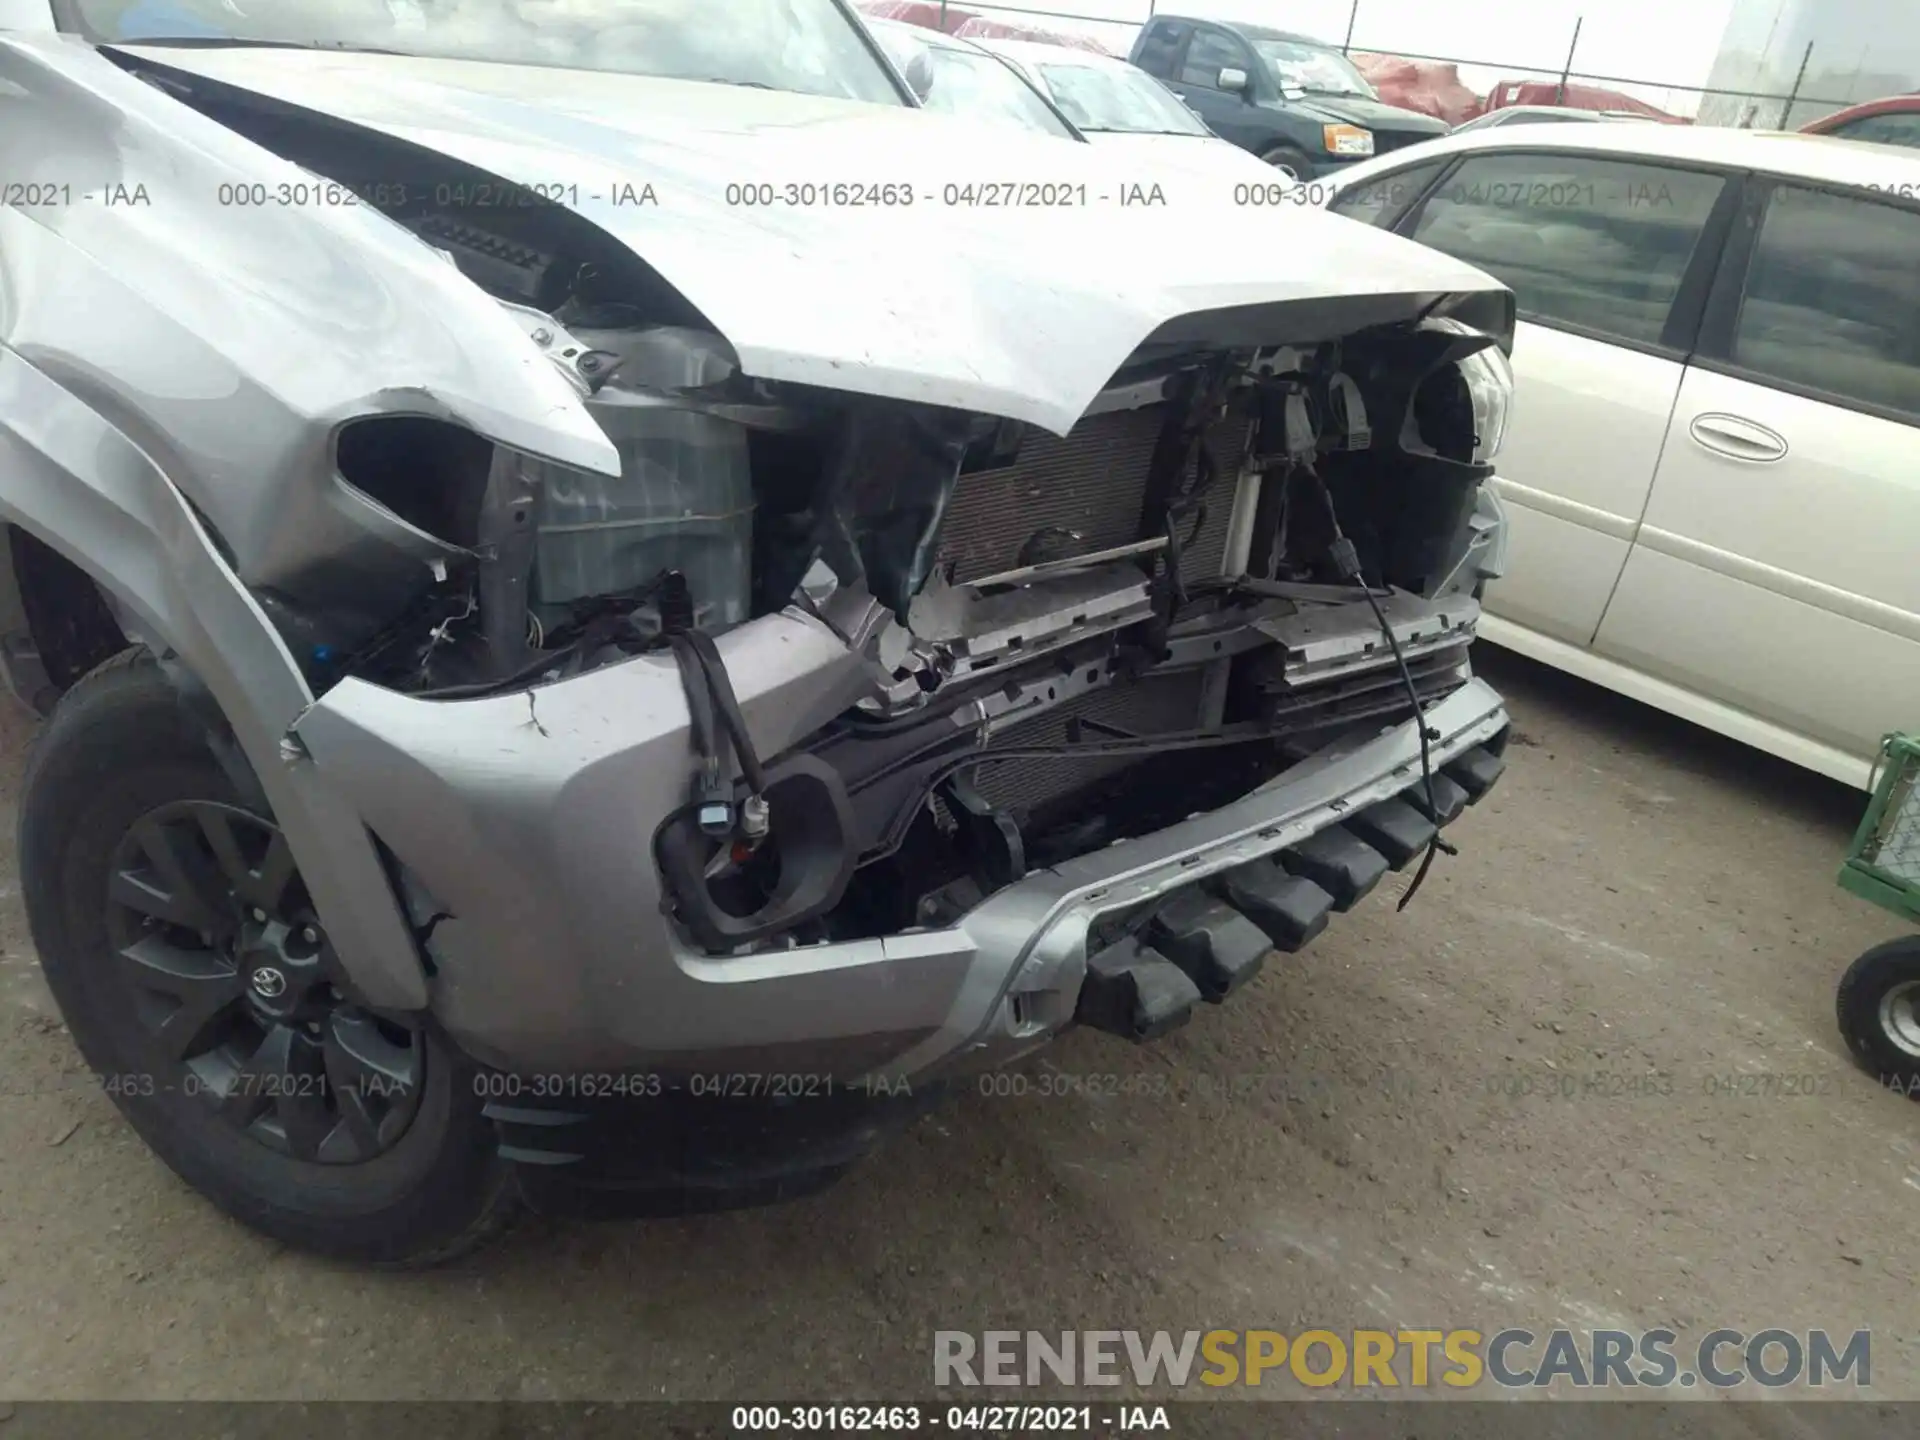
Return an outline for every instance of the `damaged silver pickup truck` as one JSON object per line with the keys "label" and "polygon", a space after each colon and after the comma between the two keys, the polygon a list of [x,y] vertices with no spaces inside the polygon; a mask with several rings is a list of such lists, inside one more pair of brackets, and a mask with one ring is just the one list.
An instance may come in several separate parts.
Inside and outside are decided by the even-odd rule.
{"label": "damaged silver pickup truck", "polygon": [[0,17],[0,517],[8,531],[6,671],[15,692],[49,713],[20,796],[20,876],[44,972],[85,1058],[150,1147],[218,1205],[287,1242],[376,1262],[431,1261],[485,1238],[521,1205],[633,1214],[781,1198],[831,1178],[951,1078],[1012,1061],[1075,1024],[1152,1040],[1311,939],[1394,868],[1429,864],[1445,826],[1498,779],[1508,717],[1469,663],[1480,583],[1501,570],[1503,517],[1485,485],[1507,420],[1512,296],[1486,275],[1391,235],[1301,206],[1248,209],[1208,178],[1123,171],[1094,146],[982,130],[920,109],[841,0],[312,0],[268,6],[224,0],[3,0]]}

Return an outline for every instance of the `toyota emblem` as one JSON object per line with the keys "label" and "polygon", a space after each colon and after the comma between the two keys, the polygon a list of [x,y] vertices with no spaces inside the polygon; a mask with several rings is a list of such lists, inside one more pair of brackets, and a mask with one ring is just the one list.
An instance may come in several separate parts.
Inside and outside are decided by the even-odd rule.
{"label": "toyota emblem", "polygon": [[287,988],[287,978],[281,970],[272,966],[261,966],[254,971],[251,978],[251,985],[255,993],[264,999],[270,1000],[278,998],[284,994]]}

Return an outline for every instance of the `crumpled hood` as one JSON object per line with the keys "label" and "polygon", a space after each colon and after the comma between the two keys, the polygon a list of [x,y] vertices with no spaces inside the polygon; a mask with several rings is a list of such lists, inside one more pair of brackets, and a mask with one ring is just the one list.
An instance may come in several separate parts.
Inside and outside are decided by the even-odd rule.
{"label": "crumpled hood", "polygon": [[1167,323],[1196,314],[1347,296],[1405,297],[1387,309],[1409,316],[1441,295],[1501,288],[1491,277],[1429,249],[1305,206],[1237,206],[1231,178],[1161,165],[1133,152],[994,130],[929,112],[720,85],[483,62],[267,49],[124,48],[124,52],[426,147],[513,182],[542,188],[630,247],[698,308],[736,349],[745,374],[1007,415],[1065,433],[1128,357]]}

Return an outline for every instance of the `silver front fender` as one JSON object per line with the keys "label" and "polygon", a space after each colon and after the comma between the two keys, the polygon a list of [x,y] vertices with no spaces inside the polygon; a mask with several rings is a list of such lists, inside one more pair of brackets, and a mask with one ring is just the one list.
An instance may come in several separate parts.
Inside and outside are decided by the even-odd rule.
{"label": "silver front fender", "polygon": [[618,456],[565,381],[500,307],[397,225],[364,206],[234,206],[235,191],[314,179],[72,40],[0,34],[0,174],[40,203],[0,207],[0,518],[19,525],[87,572],[156,649],[172,649],[213,694],[263,785],[327,930],[369,1001],[418,1009],[428,998],[418,950],[365,824],[300,756],[282,754],[291,727],[314,700],[299,668],[248,590],[325,567],[366,518],[334,467],[333,435],[346,420],[373,414],[429,415],[558,462],[617,473]]}
{"label": "silver front fender", "polygon": [[285,645],[215,550],[191,508],[149,458],[117,431],[10,349],[0,348],[0,514],[95,573],[149,634],[161,636],[212,692],[260,780],[330,938],[372,1004],[399,1009],[422,1009],[428,996],[416,946],[368,832],[352,808],[318,777],[310,761],[282,755],[282,741],[313,698]]}

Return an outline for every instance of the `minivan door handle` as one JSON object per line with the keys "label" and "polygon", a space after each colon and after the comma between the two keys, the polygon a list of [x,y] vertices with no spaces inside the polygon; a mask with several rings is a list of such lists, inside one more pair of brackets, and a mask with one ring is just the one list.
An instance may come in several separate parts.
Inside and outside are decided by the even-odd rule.
{"label": "minivan door handle", "polygon": [[1785,457],[1789,448],[1785,439],[1769,428],[1741,417],[1722,413],[1705,413],[1694,418],[1689,427],[1692,438],[1704,448],[1732,459],[1761,463],[1776,461]]}

